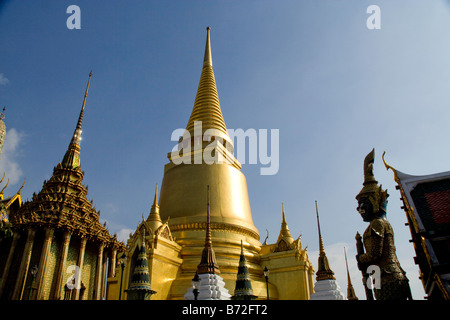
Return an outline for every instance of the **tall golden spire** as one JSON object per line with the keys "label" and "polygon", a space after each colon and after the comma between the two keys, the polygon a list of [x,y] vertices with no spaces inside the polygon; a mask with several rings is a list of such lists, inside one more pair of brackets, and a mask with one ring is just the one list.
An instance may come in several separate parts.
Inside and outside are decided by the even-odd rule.
{"label": "tall golden spire", "polygon": [[345,246],[344,248],[344,253],[346,265],[347,275],[348,284],[347,289],[347,300],[358,300],[354,289],[352,285],[348,267],[346,252]]}
{"label": "tall golden spire", "polygon": [[220,137],[232,144],[231,140],[228,135],[224,119],[222,115],[212,64],[212,59],[210,39],[210,26],[207,29],[207,36],[202,71],[193,109],[189,120],[186,129],[193,137],[195,121],[201,121],[202,129],[202,135],[207,130],[215,136]]}
{"label": "tall golden spire", "polygon": [[316,279],[317,281],[324,280],[335,280],[334,273],[331,269],[326,255],[325,252],[322,237],[320,227],[319,216],[317,202],[315,200],[318,229],[319,237],[319,251],[318,266],[318,270],[316,273]]}
{"label": "tall golden spire", "polygon": [[[175,280],[174,287],[187,285],[186,280],[192,278],[191,271],[198,269],[209,274],[211,269],[218,274],[218,266],[229,266],[230,261],[240,256],[235,244],[243,238],[250,244],[247,250],[250,256],[256,256],[259,251],[260,241],[259,232],[253,222],[245,175],[240,171],[241,165],[232,153],[233,145],[227,133],[220,107],[211,60],[210,30],[207,29],[206,46],[203,54],[201,75],[195,102],[185,131],[190,134],[191,144],[186,143],[187,134],[179,140],[178,150],[184,159],[194,160],[194,164],[188,165],[184,162],[180,165],[171,160],[175,152],[168,153],[169,162],[165,165],[163,178],[160,191],[159,202],[161,219],[164,221],[170,217],[168,224],[171,232],[183,245],[181,256],[198,254],[199,258],[203,255],[202,264],[194,259],[184,259],[182,269],[182,275]],[[205,232],[207,228],[207,215],[209,222],[208,237],[212,236],[212,242],[220,245],[220,250],[215,250],[214,262],[208,258],[213,257],[211,247],[207,240],[205,247]],[[197,190],[204,190],[209,184],[210,190],[210,204],[209,213],[205,209],[205,194]],[[259,278],[261,270],[252,267],[249,271],[252,277]],[[201,121],[202,128],[201,133],[195,126],[196,121]],[[204,161],[207,154],[214,158],[213,163]],[[212,139],[199,144],[205,137],[199,137],[204,134]],[[224,276],[230,278],[229,269]],[[236,275],[231,272],[231,278]]]}
{"label": "tall golden spire", "polygon": [[216,262],[215,254],[212,246],[212,242],[210,222],[210,197],[209,184],[207,187],[207,222],[206,231],[205,246],[202,253],[201,261],[197,268],[197,274],[203,274],[207,273],[212,274],[220,274],[219,266]]}
{"label": "tall golden spire", "polygon": [[76,168],[80,166],[80,148],[81,136],[82,130],[81,130],[84,112],[85,105],[89,87],[90,81],[92,74],[91,70],[89,77],[84,97],[82,106],[76,127],[72,138],[68,148],[62,162],[62,166],[68,168]]}

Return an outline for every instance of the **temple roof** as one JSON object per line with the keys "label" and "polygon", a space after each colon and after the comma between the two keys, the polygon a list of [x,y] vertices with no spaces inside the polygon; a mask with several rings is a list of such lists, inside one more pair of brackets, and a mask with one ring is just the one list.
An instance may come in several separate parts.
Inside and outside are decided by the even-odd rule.
{"label": "temple roof", "polygon": [[394,172],[394,179],[398,185],[396,187],[400,192],[403,205],[401,208],[405,210],[407,216],[415,251],[417,255],[414,259],[415,263],[418,264],[423,275],[421,278],[425,291],[430,299],[439,296],[450,300],[450,255],[448,254],[450,246],[450,171],[420,176],[407,174],[400,171],[387,164],[384,158],[384,152],[382,158],[387,170],[390,169]]}
{"label": "temple roof", "polygon": [[[21,195],[21,191],[25,184],[26,178],[23,184],[17,192],[12,196],[9,195],[6,199],[4,196],[4,191],[9,184],[9,178],[8,181],[0,192],[0,238],[5,238],[11,236],[12,234],[11,226],[9,217],[13,214],[18,211],[22,204]],[[4,176],[0,179],[0,183],[4,181],[5,174],[2,175]]]}
{"label": "temple roof", "polygon": [[82,172],[79,164],[80,154],[81,127],[86,98],[87,93],[92,72],[89,74],[89,79],[83,104],[75,131],[71,141],[63,159],[53,170],[53,174],[49,180],[44,182],[41,190],[38,194],[34,193],[31,201],[25,202],[16,214],[10,217],[13,228],[19,228],[31,226],[57,228],[69,231],[88,238],[95,241],[101,241],[107,246],[111,246],[125,248],[124,244],[118,241],[116,235],[111,236],[104,223],[104,226],[99,222],[100,212],[95,209],[92,202],[87,199],[88,188],[83,185],[84,172]]}

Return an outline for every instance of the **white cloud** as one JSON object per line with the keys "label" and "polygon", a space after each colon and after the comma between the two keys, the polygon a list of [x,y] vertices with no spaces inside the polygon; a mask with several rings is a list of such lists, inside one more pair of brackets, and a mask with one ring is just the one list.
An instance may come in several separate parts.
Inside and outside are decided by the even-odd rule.
{"label": "white cloud", "polygon": [[5,139],[5,143],[3,147],[3,150],[0,156],[0,175],[6,174],[6,179],[10,179],[10,185],[16,184],[21,178],[23,173],[18,162],[17,161],[17,157],[20,151],[19,146],[21,142],[24,135],[23,133],[19,132],[16,129],[12,128],[7,131]]}
{"label": "white cloud", "polygon": [[99,219],[102,224],[106,222],[106,227],[109,231],[111,235],[116,234],[119,241],[123,241],[126,245],[126,243],[129,238],[130,233],[134,233],[135,229],[132,229],[120,224],[117,224],[106,219]]}
{"label": "white cloud", "polygon": [[116,204],[112,203],[106,203],[105,207],[106,209],[107,210],[112,213],[116,213],[119,212],[118,206]]}
{"label": "white cloud", "polygon": [[0,73],[0,85],[5,85],[9,83],[9,79],[6,78],[3,73]]}
{"label": "white cloud", "polygon": [[129,239],[130,233],[134,233],[135,230],[128,228],[122,228],[124,229],[120,229],[117,233],[117,237],[119,241],[123,241],[126,245],[127,240]]}

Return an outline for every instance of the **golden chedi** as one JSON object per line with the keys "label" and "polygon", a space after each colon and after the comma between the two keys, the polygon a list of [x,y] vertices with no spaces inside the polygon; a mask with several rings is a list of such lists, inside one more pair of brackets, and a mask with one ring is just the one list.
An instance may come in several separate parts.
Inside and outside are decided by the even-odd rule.
{"label": "golden chedi", "polygon": [[[296,240],[290,236],[283,210],[283,220],[280,236],[275,244],[267,244],[261,245],[259,233],[253,221],[248,194],[246,178],[241,171],[241,165],[233,154],[233,141],[228,134],[221,110],[212,64],[210,37],[210,28],[208,28],[202,71],[192,112],[185,130],[176,147],[168,155],[169,162],[165,165],[159,200],[155,196],[149,216],[141,221],[128,241],[122,284],[120,275],[109,279],[108,300],[126,296],[125,290],[130,285],[133,272],[133,259],[143,242],[147,249],[150,279],[153,288],[157,293],[151,298],[157,300],[182,300],[189,289],[200,262],[205,244],[205,236],[209,220],[211,237],[218,272],[225,283],[226,288],[232,296],[235,287],[241,252],[244,254],[254,295],[261,299],[267,299],[267,286],[263,271],[265,267],[270,268],[269,291],[270,299],[308,299],[313,291],[313,279],[314,271],[306,252],[306,248],[302,248],[300,237]],[[210,218],[207,220],[207,195],[205,191],[209,185]],[[122,286],[122,295],[117,294]],[[141,240],[143,231],[147,235]]]}
{"label": "golden chedi", "polygon": [[[252,274],[258,276],[261,286],[265,287],[262,269],[257,262],[260,244],[258,231],[253,223],[245,177],[240,170],[241,166],[232,154],[233,144],[228,134],[221,110],[213,71],[210,41],[210,30],[208,27],[205,52],[202,71],[193,109],[186,130],[190,134],[180,139],[180,156],[185,161],[175,165],[177,159],[173,159],[174,152],[169,154],[170,162],[165,166],[160,199],[160,213],[163,220],[170,217],[169,225],[173,235],[182,246],[181,255],[184,261],[181,276],[176,280],[175,289],[171,294],[175,297],[182,297],[192,278],[195,273],[204,244],[204,238],[206,227],[206,196],[204,190],[210,185],[211,226],[215,251],[218,264],[225,282],[229,281],[229,288],[236,275],[240,254],[240,243],[242,239],[249,255],[249,268]],[[206,163],[205,156],[212,154],[214,158],[211,164]]]}

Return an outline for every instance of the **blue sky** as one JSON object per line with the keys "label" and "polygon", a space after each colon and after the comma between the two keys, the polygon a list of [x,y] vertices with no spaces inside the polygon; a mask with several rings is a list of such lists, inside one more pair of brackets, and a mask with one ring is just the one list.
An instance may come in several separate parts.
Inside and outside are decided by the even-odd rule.
{"label": "blue sky", "polygon": [[[0,5],[0,105],[6,107],[7,138],[0,165],[11,181],[7,191],[14,193],[27,178],[22,194],[25,200],[41,189],[44,180],[50,178],[53,168],[63,157],[76,124],[90,69],[93,73],[84,116],[81,164],[91,199],[112,233],[127,235],[150,210],[156,183],[161,184],[168,153],[175,145],[170,138],[173,130],[186,127],[191,112],[201,71],[207,25],[211,27],[213,64],[223,116],[229,129],[280,129],[279,172],[270,176],[259,175],[262,164],[244,164],[242,171],[246,175],[253,218],[263,241],[269,229],[269,242],[276,242],[281,224],[281,202],[285,205],[286,218],[294,239],[302,233],[302,242],[316,267],[318,244],[314,200],[318,201],[322,232],[331,265],[343,290],[347,285],[342,249],[346,246],[354,286],[360,299],[364,297],[360,274],[356,268],[354,235],[367,227],[357,213],[355,196],[361,188],[363,180],[362,160],[373,147],[376,151],[375,176],[389,192],[388,218],[395,229],[398,257],[410,280],[414,299],[421,299],[424,295],[413,260],[414,253],[406,220],[391,172],[385,170],[380,157],[384,150],[389,164],[403,172],[418,175],[448,171],[450,119],[450,41],[450,6],[448,1],[248,1],[241,1],[82,1],[2,1]],[[367,6],[377,4],[381,10],[381,30],[369,30],[366,26]],[[68,30],[66,8],[73,3],[81,8],[81,30]]]}

